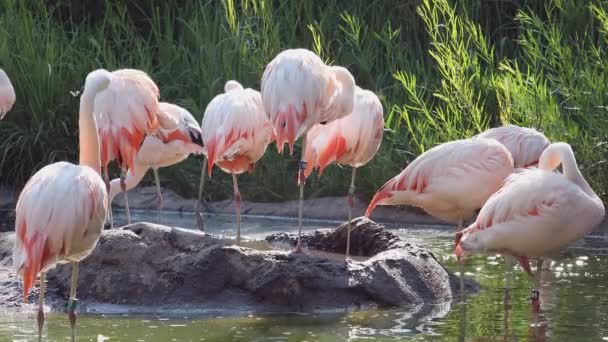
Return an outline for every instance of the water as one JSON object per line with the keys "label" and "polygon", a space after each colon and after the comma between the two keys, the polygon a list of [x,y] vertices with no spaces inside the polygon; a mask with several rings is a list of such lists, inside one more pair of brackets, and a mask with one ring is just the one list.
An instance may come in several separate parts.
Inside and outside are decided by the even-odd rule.
{"label": "water", "polygon": [[[181,315],[141,316],[80,314],[77,333],[79,341],[365,341],[528,341],[608,341],[608,258],[606,245],[601,244],[592,248],[586,245],[571,249],[568,253],[550,260],[542,274],[542,313],[538,316],[533,315],[528,297],[532,283],[519,267],[514,271],[514,288],[509,299],[504,296],[504,264],[502,258],[495,256],[482,256],[471,259],[466,266],[466,275],[472,277],[482,284],[483,288],[480,293],[469,298],[465,306],[455,303],[425,307],[309,314],[274,314],[254,312],[213,312],[203,316],[191,317]],[[449,227],[420,226],[413,229],[401,229],[397,226],[389,226],[393,231],[431,249],[439,260],[451,270],[457,270],[452,253],[453,236]],[[0,313],[0,341],[34,341],[36,337],[34,309],[25,313]],[[297,222],[292,220],[244,217],[242,231],[245,238],[260,239],[271,233],[284,231],[285,227],[291,227],[291,232],[297,231]],[[65,313],[51,313],[45,326],[44,341],[65,341],[69,335],[69,325]],[[206,227],[210,233],[234,236],[234,216],[215,216],[206,220]],[[165,222],[179,226],[194,226],[194,216],[166,213]],[[335,222],[307,221],[304,227],[306,231],[336,227]],[[154,220],[154,213],[134,213],[133,220]]]}

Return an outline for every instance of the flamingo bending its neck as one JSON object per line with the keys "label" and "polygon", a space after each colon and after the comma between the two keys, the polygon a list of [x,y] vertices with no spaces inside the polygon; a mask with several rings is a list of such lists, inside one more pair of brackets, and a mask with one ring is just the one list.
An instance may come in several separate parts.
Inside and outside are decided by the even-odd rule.
{"label": "flamingo bending its neck", "polygon": [[[541,155],[538,169],[523,169],[508,177],[501,189],[491,196],[481,210],[475,222],[465,229],[455,251],[458,258],[463,259],[473,253],[497,252],[509,254],[517,257],[530,274],[529,266],[525,266],[529,258],[535,258],[539,260],[537,272],[541,270],[542,258],[583,237],[601,223],[605,215],[605,209],[601,200],[591,188],[578,169],[575,157],[570,145],[560,142],[549,145]],[[563,174],[553,172],[561,163]],[[537,274],[536,292],[539,288],[539,278]]]}
{"label": "flamingo bending its neck", "polygon": [[[225,172],[232,174],[234,190],[237,227],[236,244],[240,244],[241,237],[240,230],[240,213],[241,197],[237,181],[237,175],[247,171],[253,170],[255,164],[264,154],[268,145],[272,141],[273,135],[272,126],[265,115],[260,92],[248,88],[244,89],[238,82],[231,80],[226,83],[224,88],[225,93],[215,96],[207,107],[201,125],[202,139],[208,162],[207,173],[211,176],[213,165],[217,165]],[[204,180],[201,174],[201,185]]]}
{"label": "flamingo bending its neck", "polygon": [[[366,217],[370,216],[374,208],[378,205],[409,205],[419,207],[428,213],[448,222],[458,224],[457,232],[461,230],[464,221],[474,216],[476,210],[482,207],[488,198],[501,187],[505,178],[513,172],[513,159],[508,150],[498,141],[490,139],[477,138],[453,141],[439,145],[423,153],[407,166],[402,172],[383,185],[373,198],[366,212]],[[463,266],[460,270],[461,288],[461,299],[464,299],[463,285]]]}
{"label": "flamingo bending its neck", "polygon": [[324,125],[317,124],[307,133],[304,159],[306,162],[305,177],[309,176],[313,169],[319,169],[319,178],[327,166],[334,162],[343,165],[348,165],[352,167],[351,183],[348,192],[348,220],[346,248],[346,259],[350,254],[350,237],[352,213],[354,202],[355,182],[356,170],[370,161],[378,150],[382,141],[384,126],[383,108],[381,102],[373,92],[356,87],[353,113]]}
{"label": "flamingo bending its neck", "polygon": [[[177,128],[170,130],[159,128],[154,134],[146,136],[141,146],[137,152],[136,158],[125,179],[126,191],[132,189],[141,181],[148,169],[152,168],[154,174],[157,196],[158,220],[162,225],[162,212],[163,204],[158,169],[176,164],[184,160],[192,153],[198,154],[202,153],[202,141],[200,128],[196,120],[189,111],[179,106],[170,103],[159,102],[159,111],[172,118],[177,122]],[[111,203],[117,194],[123,191],[120,179],[115,179],[110,182],[109,202],[111,212]]]}
{"label": "flamingo bending its neck", "polygon": [[264,108],[267,115],[273,126],[276,137],[277,149],[281,154],[285,143],[289,145],[290,153],[293,154],[294,143],[299,137],[303,137],[301,160],[298,167],[299,204],[298,219],[298,240],[295,252],[302,252],[301,240],[303,201],[303,195],[305,180],[304,171],[307,165],[304,159],[306,144],[306,132],[316,124],[326,124],[349,114],[353,111],[354,102],[355,82],[353,77],[346,68],[335,66],[328,66],[314,53],[305,49],[288,49],[278,54],[266,67],[261,82],[261,91]]}
{"label": "flamingo bending its neck", "polygon": [[25,301],[37,275],[40,275],[40,298],[38,312],[39,337],[41,337],[44,320],[44,273],[59,263],[72,263],[72,277],[68,312],[72,333],[72,340],[75,340],[76,304],[76,295],[78,271],[78,262],[88,256],[96,245],[105,223],[108,200],[105,184],[100,175],[100,152],[96,121],[93,115],[93,105],[96,95],[108,87],[112,81],[112,74],[104,70],[96,70],[87,75],[84,91],[80,99],[79,130],[80,164],[76,165],[64,161],[45,166],[33,175],[22,190],[17,203],[15,227],[16,235],[13,253],[13,260],[16,271],[23,279]]}

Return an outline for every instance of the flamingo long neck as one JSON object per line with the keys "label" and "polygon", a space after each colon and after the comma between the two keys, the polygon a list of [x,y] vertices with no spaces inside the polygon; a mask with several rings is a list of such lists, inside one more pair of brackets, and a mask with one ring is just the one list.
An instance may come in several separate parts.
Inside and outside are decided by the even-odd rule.
{"label": "flamingo long neck", "polygon": [[581,173],[577,165],[577,163],[573,153],[571,149],[561,148],[557,151],[562,165],[564,176],[576,184],[587,194],[594,199],[596,199],[601,202],[599,198],[592,189]]}
{"label": "flamingo long neck", "polygon": [[335,67],[331,69],[333,69],[335,73],[336,80],[340,83],[341,90],[336,100],[339,104],[339,108],[349,113],[353,111],[355,89],[356,85],[354,79],[347,69],[340,67]]}
{"label": "flamingo long neck", "polygon": [[96,123],[93,114],[94,101],[96,93],[85,89],[85,90],[80,99],[79,122],[79,145],[80,149],[79,154],[79,161],[80,165],[85,165],[90,167],[99,174],[101,166],[100,157],[100,149],[99,138]]}

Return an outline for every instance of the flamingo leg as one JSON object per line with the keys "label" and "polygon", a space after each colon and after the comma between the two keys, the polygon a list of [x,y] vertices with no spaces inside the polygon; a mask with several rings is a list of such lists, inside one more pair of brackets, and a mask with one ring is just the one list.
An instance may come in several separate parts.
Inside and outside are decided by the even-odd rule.
{"label": "flamingo leg", "polygon": [[156,185],[157,197],[158,220],[158,221],[161,225],[163,222],[162,218],[163,214],[163,202],[161,190],[160,186],[160,182],[158,170],[157,168],[154,168],[153,171]]}
{"label": "flamingo leg", "polygon": [[543,260],[539,258],[537,261],[537,268],[535,276],[535,285],[533,290],[532,291],[531,300],[534,313],[537,314],[540,312],[540,296],[541,276]]}
{"label": "flamingo leg", "polygon": [[505,266],[505,292],[510,292],[513,286],[512,281],[513,258],[509,255],[504,254]]}
{"label": "flamingo leg", "polygon": [[306,167],[306,161],[303,160],[305,154],[306,142],[306,135],[304,135],[302,142],[302,159],[299,163],[298,177],[299,193],[298,219],[298,236],[296,248],[294,251],[296,253],[302,253],[301,233],[302,229],[303,205],[303,201],[304,187],[306,178],[304,174]]}
{"label": "flamingo leg", "polygon": [[205,180],[205,176],[207,165],[205,157],[203,157],[200,180],[199,184],[198,199],[195,206],[196,214],[197,225],[200,231],[204,231],[204,225],[202,211],[202,196],[204,188]]}
{"label": "flamingo leg", "polygon": [[[464,263],[462,262],[458,262],[459,266],[459,272],[460,278],[459,276],[460,288],[460,299],[463,304],[465,302],[464,297]],[[461,218],[458,225],[457,232],[461,232],[463,227],[463,221],[465,221]]]}
{"label": "flamingo leg", "polygon": [[240,236],[241,220],[240,214],[241,208],[241,196],[238,187],[237,179],[237,175],[233,173],[233,181],[234,189],[235,203],[236,215],[237,233],[236,240],[237,246],[240,245],[240,240],[241,240]]}
{"label": "flamingo leg", "polygon": [[[103,177],[106,188],[108,195],[110,192],[110,180],[108,174],[108,170],[107,165],[106,167],[102,167],[103,171]],[[112,207],[111,203],[108,203],[108,219],[110,222],[110,228],[113,228],[113,218]]]}
{"label": "flamingo leg", "polygon": [[77,306],[76,292],[77,288],[78,272],[78,262],[72,262],[72,272],[70,293],[70,297],[68,303],[68,315],[70,323],[71,329],[71,340],[75,342],[75,327],[76,323],[77,315],[75,311]]}
{"label": "flamingo leg", "polygon": [[355,187],[356,167],[353,167],[352,171],[351,182],[348,193],[348,218],[347,235],[346,250],[346,254],[345,258],[348,259],[350,254],[350,239],[352,224],[352,210],[354,206],[354,199]]}
{"label": "flamingo leg", "polygon": [[42,341],[42,332],[45,318],[44,315],[44,309],[45,287],[45,273],[41,271],[40,275],[40,279],[39,304],[37,316],[38,330],[38,341]]}
{"label": "flamingo leg", "polygon": [[128,195],[126,187],[126,180],[125,182],[126,177],[126,173],[123,169],[121,172],[120,179],[120,183],[121,189],[124,194],[125,200],[125,205],[127,220],[127,222],[130,226],[131,222],[131,219],[129,206],[128,199]]}

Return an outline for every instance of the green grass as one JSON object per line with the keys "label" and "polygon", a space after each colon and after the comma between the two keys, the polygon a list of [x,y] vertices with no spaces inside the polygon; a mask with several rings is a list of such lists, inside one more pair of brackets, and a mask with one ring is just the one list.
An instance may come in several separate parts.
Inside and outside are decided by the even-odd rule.
{"label": "green grass", "polygon": [[[603,198],[608,199],[608,178],[605,171],[608,159],[608,66],[608,5],[598,0],[583,3],[575,0],[531,1],[367,1],[363,0],[314,2],[310,1],[231,0],[199,2],[143,0],[129,2],[101,1],[85,7],[76,1],[32,2],[0,0],[0,65],[12,78],[19,98],[14,109],[0,124],[0,185],[18,188],[38,169],[52,161],[77,159],[77,119],[78,99],[69,92],[80,89],[87,73],[94,68],[137,68],[148,72],[161,88],[161,99],[185,106],[200,120],[208,101],[222,91],[225,81],[235,78],[248,87],[258,88],[265,65],[284,48],[305,47],[315,51],[328,63],[347,66],[362,87],[376,91],[384,104],[387,131],[379,154],[358,172],[358,192],[367,197],[422,152],[445,141],[468,137],[494,125],[509,123],[538,127],[552,140],[572,143],[583,172]],[[279,156],[273,144],[253,172],[239,178],[244,198],[263,201],[278,201],[297,198],[295,179],[297,156]],[[192,156],[187,162],[160,170],[162,182],[183,195],[192,196],[196,193],[200,161]],[[351,172],[336,166],[328,169],[320,180],[311,176],[306,196],[345,195]],[[216,169],[206,187],[209,200],[232,196],[231,178]]]}

